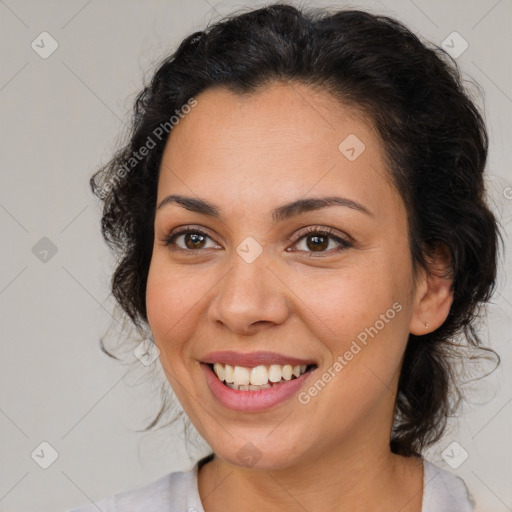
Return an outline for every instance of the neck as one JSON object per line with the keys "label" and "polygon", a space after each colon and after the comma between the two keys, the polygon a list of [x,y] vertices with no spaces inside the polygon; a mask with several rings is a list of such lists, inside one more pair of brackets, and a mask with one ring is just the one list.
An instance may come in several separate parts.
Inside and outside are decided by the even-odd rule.
{"label": "neck", "polygon": [[199,471],[198,483],[200,495],[205,512],[228,512],[242,510],[249,512],[268,509],[286,512],[310,510],[363,512],[367,510],[413,512],[421,512],[423,484],[423,472],[422,461],[416,458],[407,458],[392,454],[387,443],[376,450],[375,442],[367,443],[355,439],[336,450],[319,450],[316,446],[314,454],[303,454],[302,459],[287,467],[273,470],[260,470],[236,466],[225,461],[216,456]]}

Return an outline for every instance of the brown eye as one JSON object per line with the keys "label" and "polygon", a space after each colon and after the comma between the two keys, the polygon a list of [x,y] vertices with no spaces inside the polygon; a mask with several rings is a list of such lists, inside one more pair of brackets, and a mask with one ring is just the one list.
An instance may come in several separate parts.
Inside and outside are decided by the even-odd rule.
{"label": "brown eye", "polygon": [[184,242],[185,246],[189,249],[198,249],[203,248],[204,243],[206,238],[202,235],[197,233],[187,233],[181,236],[185,237],[184,238]]}
{"label": "brown eye", "polygon": [[[206,248],[207,241],[212,239],[208,235],[201,231],[196,229],[187,228],[179,231],[168,236],[164,241],[166,246],[172,246],[172,248],[181,249],[179,250],[188,251],[201,250]],[[212,247],[217,247],[214,243]]]}
{"label": "brown eye", "polygon": [[[310,228],[298,238],[295,244],[297,246],[297,250],[305,252],[310,254],[310,256],[316,253],[319,255],[334,253],[352,247],[352,243],[338,235],[333,234],[331,230],[328,230],[316,228]],[[334,242],[334,247],[332,246]]]}
{"label": "brown eye", "polygon": [[305,237],[308,242],[306,242],[307,247],[313,251],[323,250],[327,248],[329,244],[329,238],[325,236],[311,235],[307,235],[309,236]]}

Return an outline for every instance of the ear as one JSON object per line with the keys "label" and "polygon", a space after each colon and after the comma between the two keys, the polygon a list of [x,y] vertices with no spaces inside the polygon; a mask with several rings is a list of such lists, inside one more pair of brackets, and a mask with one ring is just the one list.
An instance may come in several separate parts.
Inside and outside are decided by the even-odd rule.
{"label": "ear", "polygon": [[429,257],[428,270],[422,269],[417,278],[416,288],[413,295],[413,309],[409,329],[411,334],[418,335],[423,335],[433,331],[442,325],[448,316],[453,299],[453,292],[451,288],[453,281],[451,276],[449,251],[445,245],[438,245]]}

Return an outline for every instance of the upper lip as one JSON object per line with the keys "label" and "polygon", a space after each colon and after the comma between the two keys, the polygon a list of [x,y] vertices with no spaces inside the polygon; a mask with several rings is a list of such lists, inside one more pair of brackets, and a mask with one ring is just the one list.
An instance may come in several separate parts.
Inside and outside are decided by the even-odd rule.
{"label": "upper lip", "polygon": [[310,359],[304,359],[266,351],[261,351],[249,353],[244,353],[232,351],[216,351],[208,354],[201,359],[202,362],[210,364],[219,363],[234,366],[255,367],[261,365],[269,365],[273,364],[284,365],[289,364],[293,366],[298,365],[316,365],[315,361]]}

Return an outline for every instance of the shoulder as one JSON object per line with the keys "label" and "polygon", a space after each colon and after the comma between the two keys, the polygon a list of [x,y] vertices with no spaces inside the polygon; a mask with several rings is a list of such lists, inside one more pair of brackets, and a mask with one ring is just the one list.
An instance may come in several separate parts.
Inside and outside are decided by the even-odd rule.
{"label": "shoulder", "polygon": [[199,496],[197,484],[197,463],[191,470],[170,473],[149,484],[109,496],[100,501],[66,511],[67,512],[98,512],[98,508],[104,512],[185,512],[189,510],[197,512],[203,512]]}
{"label": "shoulder", "polygon": [[422,512],[470,512],[474,511],[474,501],[465,483],[461,478],[450,472],[440,468],[428,461],[424,460],[424,471],[423,494]]}

